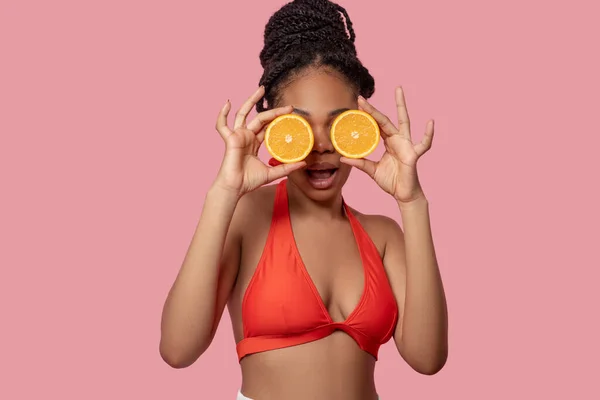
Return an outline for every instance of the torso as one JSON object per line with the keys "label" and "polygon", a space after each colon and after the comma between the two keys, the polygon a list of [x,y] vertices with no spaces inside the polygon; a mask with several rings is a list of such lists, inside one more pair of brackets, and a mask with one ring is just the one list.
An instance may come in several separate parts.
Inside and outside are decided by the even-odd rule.
{"label": "torso", "polygon": [[[240,363],[243,377],[242,392],[250,398],[269,399],[325,399],[338,398],[362,400],[377,399],[374,381],[375,360],[371,355],[360,349],[354,340],[344,332],[337,331],[325,338],[300,345],[252,354],[242,359]],[[304,265],[332,319],[337,322],[345,320],[356,307],[364,289],[364,271],[356,241],[348,219],[343,217],[328,221],[311,218],[299,218],[290,211],[294,239]],[[237,279],[228,306],[236,342],[243,340],[243,330],[241,314],[243,296],[258,264],[268,237],[275,197],[275,184],[261,188],[249,195],[253,210],[242,236],[242,255]],[[382,257],[385,247],[385,239],[376,216],[368,216],[352,211],[370,237]]]}

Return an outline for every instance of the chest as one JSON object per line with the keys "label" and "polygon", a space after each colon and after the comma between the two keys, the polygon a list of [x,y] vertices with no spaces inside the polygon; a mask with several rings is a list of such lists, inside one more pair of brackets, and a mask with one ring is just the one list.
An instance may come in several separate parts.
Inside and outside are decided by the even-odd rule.
{"label": "chest", "polygon": [[337,222],[329,224],[321,223],[300,222],[291,224],[296,247],[301,258],[302,263],[330,316],[337,321],[344,320],[356,307],[359,302],[364,290],[364,270],[359,247],[356,240],[355,235],[349,222]]}

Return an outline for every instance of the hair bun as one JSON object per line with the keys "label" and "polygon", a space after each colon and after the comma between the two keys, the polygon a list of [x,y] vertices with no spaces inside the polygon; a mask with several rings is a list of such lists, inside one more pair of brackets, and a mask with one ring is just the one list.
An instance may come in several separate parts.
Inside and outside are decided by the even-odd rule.
{"label": "hair bun", "polygon": [[271,16],[265,28],[264,37],[264,48],[260,55],[261,64],[264,68],[271,59],[280,57],[291,48],[305,46],[327,47],[331,52],[336,50],[357,54],[354,44],[355,36],[350,19],[345,9],[329,0],[294,0],[284,6]]}
{"label": "hair bun", "polygon": [[340,21],[342,23],[337,25],[349,40],[354,43],[355,39],[355,35],[353,30],[351,21],[347,12],[342,6],[331,1],[325,0],[295,0],[292,2],[300,4],[303,6],[308,7],[321,13],[326,16],[330,16],[331,20],[336,22]]}
{"label": "hair bun", "polygon": [[285,84],[295,77],[296,73],[310,66],[320,67],[325,66],[339,72],[358,95],[368,98],[374,93],[374,79],[367,69],[358,58],[355,46],[355,35],[352,23],[345,9],[329,0],[293,0],[283,6],[271,16],[264,30],[264,46],[260,54],[260,62],[264,70],[258,84],[265,87],[265,95],[256,105],[257,112],[262,112],[268,107],[274,107],[279,102],[281,91]]}

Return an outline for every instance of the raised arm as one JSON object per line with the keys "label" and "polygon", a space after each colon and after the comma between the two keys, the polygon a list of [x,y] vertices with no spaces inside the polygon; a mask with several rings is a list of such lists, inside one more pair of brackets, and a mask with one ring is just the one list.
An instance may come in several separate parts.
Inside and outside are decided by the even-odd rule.
{"label": "raised arm", "polygon": [[263,139],[265,126],[276,117],[291,111],[291,107],[268,110],[257,115],[250,123],[246,123],[247,116],[264,93],[262,86],[247,100],[237,113],[233,130],[226,125],[231,103],[227,102],[219,114],[216,128],[226,144],[226,150],[218,176],[208,192],[197,227],[179,272],[164,304],[161,325],[160,355],[173,368],[184,368],[194,363],[210,345],[235,281],[239,267],[240,255],[240,226],[244,221],[243,196],[263,185],[285,176],[294,170],[303,167],[304,163],[286,164],[270,168],[257,158],[257,154]]}
{"label": "raised arm", "polygon": [[379,186],[396,200],[402,216],[404,233],[396,223],[388,224],[384,262],[400,311],[400,317],[394,337],[399,352],[412,368],[421,373],[429,375],[436,373],[445,365],[448,354],[448,317],[446,300],[433,242],[430,224],[429,204],[418,179],[417,162],[431,147],[434,134],[434,120],[428,122],[423,139],[415,144],[411,138],[410,123],[402,87],[398,87],[395,94],[398,117],[398,127],[363,98],[359,98],[359,107],[372,115],[381,127],[381,133],[386,150],[379,161],[346,159],[342,158],[343,162],[356,167],[368,174]]}

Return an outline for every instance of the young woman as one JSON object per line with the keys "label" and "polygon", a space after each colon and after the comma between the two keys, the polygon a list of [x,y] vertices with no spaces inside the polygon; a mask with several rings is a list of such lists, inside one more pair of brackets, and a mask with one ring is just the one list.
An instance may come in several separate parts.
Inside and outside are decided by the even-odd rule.
{"label": "young woman", "polygon": [[[374,80],[356,56],[352,23],[343,7],[325,0],[296,0],[277,11],[266,25],[264,48],[260,56],[264,72],[258,89],[237,112],[232,126],[228,125],[229,102],[221,109],[215,126],[227,146],[220,170],[207,194],[200,219],[187,254],[164,306],[160,352],[165,362],[178,369],[194,363],[210,345],[226,304],[230,312],[243,379],[238,399],[320,399],[373,400],[378,398],[373,371],[380,345],[393,338],[400,355],[415,370],[423,374],[435,374],[444,366],[448,352],[446,303],[431,236],[427,199],[417,177],[417,160],[431,147],[434,121],[428,122],[422,142],[413,144],[403,91],[396,88],[398,124],[394,123],[365,100],[374,93]],[[308,119],[316,136],[313,151],[302,163],[268,166],[256,158],[267,124],[277,116],[295,111]],[[386,151],[379,161],[345,159],[335,151],[329,138],[330,123],[341,111],[359,108],[369,113],[379,122]],[[397,202],[404,223],[404,233],[395,221],[385,216],[363,214],[345,204],[341,191],[353,167],[366,173]],[[247,115],[256,106],[258,115],[249,121]]]}

